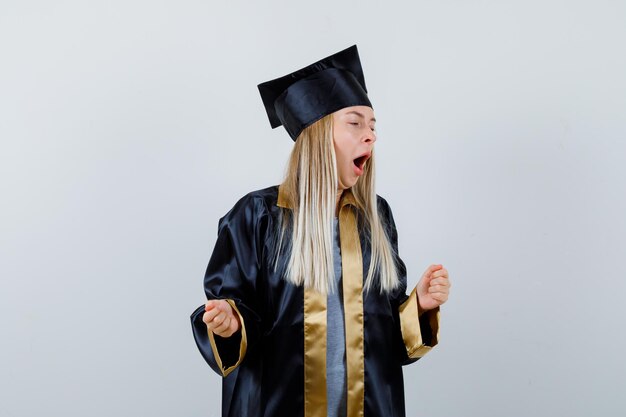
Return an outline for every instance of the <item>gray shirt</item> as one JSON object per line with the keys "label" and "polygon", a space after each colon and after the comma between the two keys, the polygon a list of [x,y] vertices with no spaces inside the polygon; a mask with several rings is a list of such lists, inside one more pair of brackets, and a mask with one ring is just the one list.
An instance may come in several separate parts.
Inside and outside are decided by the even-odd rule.
{"label": "gray shirt", "polygon": [[328,294],[327,305],[327,393],[328,417],[345,417],[347,412],[346,405],[346,380],[344,312],[342,297],[342,265],[341,260],[338,218],[334,218],[334,266],[337,291]]}

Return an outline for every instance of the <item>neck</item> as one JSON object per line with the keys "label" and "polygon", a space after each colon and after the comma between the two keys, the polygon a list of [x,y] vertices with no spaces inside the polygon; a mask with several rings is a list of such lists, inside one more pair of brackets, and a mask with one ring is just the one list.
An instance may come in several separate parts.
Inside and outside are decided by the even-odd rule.
{"label": "neck", "polygon": [[335,217],[339,216],[338,215],[339,206],[339,202],[341,198],[343,191],[343,189],[338,189],[337,194],[336,202],[336,206]]}

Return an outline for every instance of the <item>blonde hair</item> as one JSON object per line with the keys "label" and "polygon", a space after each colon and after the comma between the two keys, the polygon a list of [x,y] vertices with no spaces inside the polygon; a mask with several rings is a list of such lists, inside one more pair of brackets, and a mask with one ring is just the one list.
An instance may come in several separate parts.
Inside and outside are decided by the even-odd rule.
{"label": "blonde hair", "polygon": [[[336,290],[333,254],[333,222],[336,205],[338,178],[337,166],[333,138],[333,114],[326,116],[304,129],[298,137],[288,163],[283,183],[281,187],[292,209],[283,208],[279,223],[280,230],[274,268],[278,266],[282,244],[290,226],[291,237],[288,254],[289,258],[283,275],[288,282],[314,289],[323,294]],[[358,207],[358,215],[363,214],[366,226],[370,232],[371,254],[369,269],[365,282],[364,290],[368,290],[377,283],[381,292],[389,292],[400,286],[394,251],[379,215],[374,181],[375,177],[374,151],[365,165],[363,175],[351,189]],[[374,282],[378,274],[379,280]]]}

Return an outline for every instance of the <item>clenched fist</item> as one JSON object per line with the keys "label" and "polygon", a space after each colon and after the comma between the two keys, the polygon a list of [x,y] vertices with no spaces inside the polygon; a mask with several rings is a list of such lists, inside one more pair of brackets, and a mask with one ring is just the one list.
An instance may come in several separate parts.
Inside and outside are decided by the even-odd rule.
{"label": "clenched fist", "polygon": [[209,300],[205,305],[205,312],[203,315],[203,321],[206,325],[208,330],[219,336],[226,338],[230,337],[240,329],[240,324],[238,315],[227,301],[223,300]]}
{"label": "clenched fist", "polygon": [[451,285],[448,276],[448,271],[440,264],[430,265],[424,273],[417,285],[417,294],[420,308],[424,311],[435,308],[446,302],[448,298]]}

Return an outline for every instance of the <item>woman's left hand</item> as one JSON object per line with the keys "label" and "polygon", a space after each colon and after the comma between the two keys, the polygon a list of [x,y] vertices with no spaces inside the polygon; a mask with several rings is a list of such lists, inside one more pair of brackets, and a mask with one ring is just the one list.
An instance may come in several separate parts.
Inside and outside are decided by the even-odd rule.
{"label": "woman's left hand", "polygon": [[417,285],[417,293],[419,305],[422,311],[430,310],[439,306],[447,301],[449,294],[449,290],[451,286],[448,275],[448,271],[440,264],[433,264],[425,271]]}

